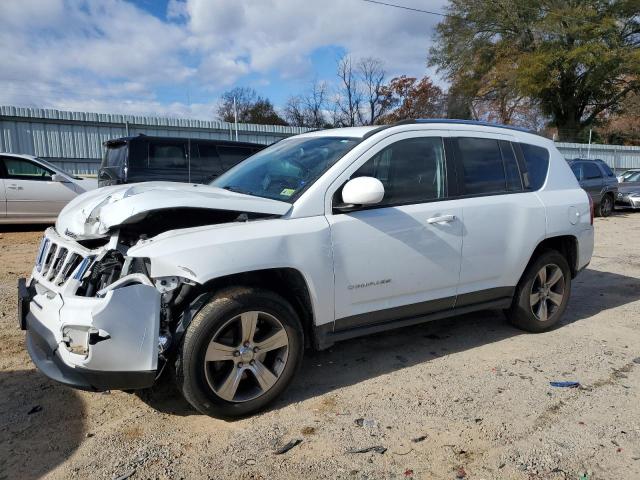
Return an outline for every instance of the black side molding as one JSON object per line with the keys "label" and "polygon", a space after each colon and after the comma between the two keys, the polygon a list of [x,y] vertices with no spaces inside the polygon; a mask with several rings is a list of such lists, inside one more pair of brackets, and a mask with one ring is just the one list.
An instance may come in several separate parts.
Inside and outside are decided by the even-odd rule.
{"label": "black side molding", "polygon": [[417,304],[371,312],[367,314],[359,315],[337,319],[333,324],[329,323],[315,328],[315,345],[320,350],[325,349],[340,341],[390,330],[483,310],[496,309],[505,309],[510,307],[516,287],[499,287],[451,297],[424,302]]}

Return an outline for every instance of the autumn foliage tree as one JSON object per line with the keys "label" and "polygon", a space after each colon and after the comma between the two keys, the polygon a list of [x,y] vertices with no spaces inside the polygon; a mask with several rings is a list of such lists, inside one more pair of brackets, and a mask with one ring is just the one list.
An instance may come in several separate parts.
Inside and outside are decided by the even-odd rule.
{"label": "autumn foliage tree", "polygon": [[384,87],[383,93],[389,112],[379,118],[379,123],[388,124],[407,119],[424,118],[440,118],[445,116],[445,110],[446,100],[442,89],[436,85],[426,76],[419,80],[414,77],[408,77],[403,75],[392,79],[388,85]]}
{"label": "autumn foliage tree", "polygon": [[479,97],[494,91],[508,99],[504,106],[526,99],[537,105],[561,134],[561,140],[572,140],[598,120],[604,112],[615,112],[629,93],[640,91],[640,82],[637,75],[640,70],[640,20],[638,0],[451,0],[445,20],[438,25],[434,46],[431,50],[430,63],[437,66],[453,82],[465,85],[461,90]]}

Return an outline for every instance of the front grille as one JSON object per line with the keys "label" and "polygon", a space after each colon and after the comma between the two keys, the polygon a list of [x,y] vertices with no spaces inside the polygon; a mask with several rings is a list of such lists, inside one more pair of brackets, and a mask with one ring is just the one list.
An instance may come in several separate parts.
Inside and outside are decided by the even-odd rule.
{"label": "front grille", "polygon": [[39,280],[49,282],[55,286],[61,286],[71,278],[76,280],[80,280],[92,262],[93,257],[86,254],[82,247],[76,248],[71,245],[65,245],[58,239],[45,236],[41,244],[40,248],[36,261],[36,275]]}

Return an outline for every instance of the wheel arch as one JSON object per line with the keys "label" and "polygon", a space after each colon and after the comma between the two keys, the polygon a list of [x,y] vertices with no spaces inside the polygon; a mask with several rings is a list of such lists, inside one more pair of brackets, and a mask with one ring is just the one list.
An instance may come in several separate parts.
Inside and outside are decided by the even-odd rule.
{"label": "wheel arch", "polygon": [[578,263],[579,259],[578,250],[578,239],[572,235],[560,235],[546,238],[538,243],[531,255],[527,267],[534,261],[540,253],[546,250],[556,250],[565,257],[570,268],[572,278],[575,278],[578,272]]}
{"label": "wheel arch", "polygon": [[181,315],[176,333],[180,339],[193,318],[209,299],[222,289],[233,286],[238,286],[260,288],[271,291],[281,296],[291,304],[301,321],[305,339],[305,347],[317,347],[314,324],[314,311],[310,288],[304,276],[299,270],[289,267],[256,270],[231,274],[212,279],[199,286],[187,302],[184,310]]}

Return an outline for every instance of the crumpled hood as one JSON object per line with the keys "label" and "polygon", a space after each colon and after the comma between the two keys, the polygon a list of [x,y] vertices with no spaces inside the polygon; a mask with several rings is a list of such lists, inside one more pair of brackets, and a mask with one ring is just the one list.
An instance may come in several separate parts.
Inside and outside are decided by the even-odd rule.
{"label": "crumpled hood", "polygon": [[261,214],[284,215],[292,207],[289,203],[232,192],[212,186],[170,182],[146,182],[148,183],[129,184],[105,187],[90,191],[78,196],[66,205],[57,219],[56,228],[58,233],[76,239],[87,239],[104,237],[112,227],[125,223],[128,219],[146,212],[183,207],[233,211]]}

